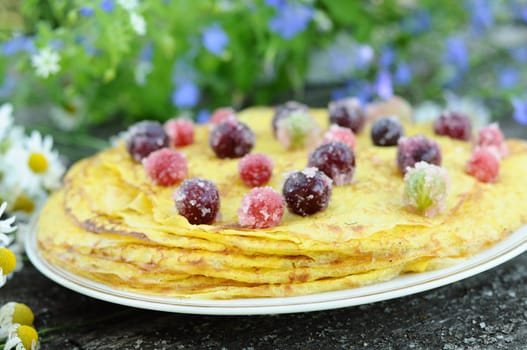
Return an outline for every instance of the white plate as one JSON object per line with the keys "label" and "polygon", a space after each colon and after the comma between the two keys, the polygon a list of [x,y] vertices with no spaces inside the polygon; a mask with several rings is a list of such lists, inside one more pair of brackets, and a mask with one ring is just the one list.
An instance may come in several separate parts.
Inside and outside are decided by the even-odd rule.
{"label": "white plate", "polygon": [[274,314],[315,311],[339,308],[376,302],[409,295],[446,285],[453,282],[461,280],[490,269],[515,257],[527,250],[527,226],[524,226],[496,245],[461,263],[451,267],[435,271],[402,275],[390,281],[358,288],[293,297],[267,298],[255,298],[224,300],[194,300],[175,298],[167,298],[136,293],[121,291],[76,275],[50,263],[42,257],[38,249],[36,234],[36,230],[32,230],[26,242],[26,252],[33,265],[50,279],[63,286],[82,294],[105,301],[139,308],[171,312],[216,315],[233,315]]}

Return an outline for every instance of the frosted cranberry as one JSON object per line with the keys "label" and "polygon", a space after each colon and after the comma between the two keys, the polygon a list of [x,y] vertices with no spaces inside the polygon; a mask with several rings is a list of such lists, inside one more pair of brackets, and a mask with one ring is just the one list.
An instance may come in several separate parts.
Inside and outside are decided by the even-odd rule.
{"label": "frosted cranberry", "polygon": [[189,145],[194,142],[194,123],[187,119],[171,119],[164,124],[164,128],[170,139],[170,142],[173,147],[179,147]]}
{"label": "frosted cranberry", "polygon": [[401,173],[406,173],[408,167],[414,167],[415,163],[422,161],[432,164],[440,166],[442,160],[440,147],[439,147],[438,143],[425,137],[422,135],[417,135],[412,137],[403,137],[399,139],[397,153],[397,164]]}
{"label": "frosted cranberry", "polygon": [[275,110],[275,113],[272,120],[272,126],[273,134],[276,136],[279,121],[288,117],[295,112],[299,112],[303,114],[307,114],[309,110],[308,106],[295,101],[289,101],[284,104],[277,106]]}
{"label": "frosted cranberry", "polygon": [[470,118],[469,117],[457,112],[444,112],[440,117],[435,120],[434,125],[434,130],[437,135],[443,135],[448,136],[455,139],[465,140],[469,140],[471,137],[471,130],[472,130]]}
{"label": "frosted cranberry", "polygon": [[495,152],[490,149],[486,148],[475,148],[473,151],[469,160],[466,164],[466,172],[471,175],[478,179],[479,181],[488,183],[497,181],[499,173],[500,163]]}
{"label": "frosted cranberry", "polygon": [[483,148],[487,148],[491,149],[498,154],[499,158],[507,157],[508,153],[508,147],[505,141],[504,136],[497,123],[493,123],[479,130],[476,145]]}
{"label": "frosted cranberry", "polygon": [[147,157],[143,159],[143,165],[148,176],[155,184],[162,186],[171,186],[181,181],[187,176],[188,164],[186,157],[183,153],[171,150],[167,148],[164,148],[153,152]]}
{"label": "frosted cranberry", "polygon": [[384,117],[376,120],[372,126],[371,131],[371,137],[374,144],[378,146],[392,146],[397,145],[399,138],[403,136],[404,134],[403,128],[400,122],[396,118],[388,117]]}
{"label": "frosted cranberry", "polygon": [[269,187],[261,187],[257,188],[254,188],[242,198],[241,207],[238,211],[238,221],[241,226],[252,228],[267,228],[277,226],[280,222],[284,213],[284,204],[282,196],[275,190]]}
{"label": "frosted cranberry", "polygon": [[322,143],[326,143],[336,141],[341,142],[348,145],[350,149],[355,150],[356,141],[355,137],[353,133],[350,128],[341,127],[335,124],[334,123],[324,135]]}
{"label": "frosted cranberry", "polygon": [[268,156],[263,154],[248,154],[243,157],[238,164],[238,168],[240,176],[243,182],[248,186],[253,187],[262,186],[267,183],[270,179],[272,175],[273,167],[273,163],[272,159]]}
{"label": "frosted cranberry", "polygon": [[309,157],[308,164],[309,167],[314,167],[325,173],[328,177],[332,179],[334,184],[338,186],[348,184],[351,182],[355,169],[355,157],[353,152],[346,144],[339,142],[330,142],[320,146],[311,153]]}
{"label": "frosted cranberry", "polygon": [[254,145],[255,140],[255,136],[252,130],[245,124],[234,119],[226,119],[212,129],[210,134],[209,143],[216,156],[220,158],[239,158],[250,152]]}
{"label": "frosted cranberry", "polygon": [[165,131],[160,123],[153,121],[142,121],[131,126],[128,131],[127,142],[126,144],[128,153],[130,154],[134,161],[139,162],[144,158],[154,151],[169,146],[169,138]]}
{"label": "frosted cranberry", "polygon": [[366,121],[366,114],[359,100],[355,98],[346,98],[330,102],[328,107],[329,113],[330,124],[334,124],[351,129],[356,134],[362,130]]}
{"label": "frosted cranberry", "polygon": [[184,216],[190,224],[209,224],[214,221],[218,214],[220,206],[220,199],[219,192],[216,185],[212,181],[199,178],[193,178],[184,181],[174,192],[174,198],[176,207],[180,215]]}
{"label": "frosted cranberry", "polygon": [[312,167],[298,172],[290,173],[283,186],[282,193],[289,211],[300,216],[307,216],[325,210],[329,204],[332,191],[332,184],[330,178],[316,168]]}
{"label": "frosted cranberry", "polygon": [[218,124],[226,119],[232,118],[236,119],[236,114],[235,110],[229,107],[225,107],[223,108],[219,108],[214,111],[212,115],[210,120],[210,124],[214,125],[218,125]]}

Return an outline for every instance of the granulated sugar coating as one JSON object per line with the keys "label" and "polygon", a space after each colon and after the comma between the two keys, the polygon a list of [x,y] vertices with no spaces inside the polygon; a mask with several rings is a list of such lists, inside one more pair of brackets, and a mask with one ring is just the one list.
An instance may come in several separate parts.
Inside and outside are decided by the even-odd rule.
{"label": "granulated sugar coating", "polygon": [[498,157],[493,149],[477,147],[473,151],[470,159],[466,164],[466,172],[471,175],[478,179],[479,181],[488,183],[497,181],[499,174],[500,163]]}
{"label": "granulated sugar coating", "polygon": [[240,177],[245,184],[250,187],[254,187],[261,186],[265,185],[270,179],[272,175],[273,169],[273,163],[272,159],[268,156],[264,154],[250,154],[243,157],[238,164],[238,169]]}
{"label": "granulated sugar coating", "polygon": [[480,147],[485,148],[492,149],[500,157],[498,158],[503,158],[507,156],[509,152],[508,147],[505,141],[504,136],[497,123],[493,123],[479,130],[476,145]]}
{"label": "granulated sugar coating", "polygon": [[152,152],[148,157],[143,159],[143,166],[148,176],[156,185],[165,186],[171,186],[181,181],[187,176],[188,168],[188,164],[186,156],[183,153],[165,148]]}
{"label": "granulated sugar coating", "polygon": [[270,187],[258,187],[252,189],[249,193],[244,196],[241,202],[241,207],[238,211],[239,224],[244,227],[253,228],[267,228],[279,225],[284,213],[284,204],[282,196],[275,190]]}
{"label": "granulated sugar coating", "polygon": [[355,149],[356,141],[355,136],[350,128],[342,127],[336,124],[330,126],[329,130],[324,133],[323,139],[322,143],[328,143],[334,141],[341,142],[349,146],[350,149],[353,150]]}
{"label": "granulated sugar coating", "polygon": [[174,147],[180,147],[189,145],[194,142],[194,126],[193,122],[187,119],[171,119],[164,124],[164,128],[170,139],[170,145]]}

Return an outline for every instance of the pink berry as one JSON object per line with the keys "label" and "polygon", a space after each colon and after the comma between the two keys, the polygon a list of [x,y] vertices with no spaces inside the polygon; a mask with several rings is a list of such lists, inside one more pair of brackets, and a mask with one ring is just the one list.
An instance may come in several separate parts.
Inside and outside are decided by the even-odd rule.
{"label": "pink berry", "polygon": [[355,150],[356,140],[352,130],[348,128],[340,126],[334,123],[324,135],[322,143],[328,143],[333,141],[337,141],[345,144],[349,146],[351,150]]}
{"label": "pink berry", "polygon": [[466,164],[466,172],[471,175],[478,179],[479,181],[488,183],[497,181],[499,173],[499,169],[500,165],[499,160],[494,152],[490,149],[477,147],[473,151],[470,159]]}
{"label": "pink berry", "polygon": [[179,147],[189,145],[194,142],[194,126],[193,122],[187,119],[171,119],[164,124],[164,128],[170,139],[170,144],[174,147]]}
{"label": "pink berry", "polygon": [[240,176],[243,182],[248,186],[253,187],[262,186],[268,182],[272,175],[273,167],[274,165],[272,160],[269,156],[262,154],[248,154],[243,157],[238,164],[238,168]]}
{"label": "pink berry", "polygon": [[147,157],[143,159],[143,166],[148,176],[156,185],[165,186],[171,186],[181,181],[187,176],[188,168],[188,163],[186,157],[183,153],[166,148],[164,148],[153,152]]}
{"label": "pink berry", "polygon": [[439,118],[435,120],[434,125],[434,130],[437,135],[443,135],[448,136],[455,139],[465,140],[465,141],[470,139],[472,130],[470,118],[467,116],[457,112],[444,112]]}
{"label": "pink berry", "polygon": [[236,114],[235,110],[229,107],[222,107],[224,108],[219,108],[214,111],[212,115],[210,120],[210,124],[215,125],[217,125],[223,121],[223,120],[231,118],[236,118]]}
{"label": "pink berry", "polygon": [[279,193],[270,187],[257,187],[259,188],[254,188],[242,198],[241,207],[238,211],[238,215],[239,225],[250,228],[267,228],[277,226],[283,217],[285,204],[282,197]]}
{"label": "pink berry", "polygon": [[493,123],[479,130],[476,145],[483,148],[488,148],[493,150],[500,158],[505,158],[508,154],[508,147],[504,139],[504,136],[497,123]]}

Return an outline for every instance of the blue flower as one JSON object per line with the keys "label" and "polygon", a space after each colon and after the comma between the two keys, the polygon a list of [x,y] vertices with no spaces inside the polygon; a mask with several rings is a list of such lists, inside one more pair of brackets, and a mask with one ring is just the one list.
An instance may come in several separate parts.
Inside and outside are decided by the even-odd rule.
{"label": "blue flower", "polygon": [[269,27],[272,32],[276,33],[286,40],[288,40],[294,37],[301,32],[305,31],[310,21],[312,20],[314,12],[312,7],[304,4],[293,2],[295,3],[273,1],[272,3],[276,3],[277,14],[269,20]]}
{"label": "blue flower", "polygon": [[286,4],[286,0],[265,0],[265,4],[268,6],[272,7],[277,8],[277,9],[282,7]]}
{"label": "blue flower", "polygon": [[498,83],[501,88],[510,88],[514,87],[517,83],[519,79],[519,73],[515,68],[509,67],[503,67],[498,70]]}
{"label": "blue flower", "polygon": [[403,85],[409,84],[412,78],[412,70],[410,65],[404,62],[400,62],[397,66],[394,75],[394,81],[396,84]]}
{"label": "blue flower", "polygon": [[453,36],[448,38],[446,42],[446,48],[445,59],[447,63],[455,66],[458,70],[463,71],[468,68],[469,60],[469,52],[464,39],[458,36]]}
{"label": "blue flower", "polygon": [[527,125],[527,102],[526,100],[522,100],[518,98],[513,98],[511,102],[512,102],[513,108],[513,118],[519,123],[523,125]]}
{"label": "blue flower", "polygon": [[370,64],[374,57],[374,52],[371,46],[367,45],[359,45],[356,49],[355,55],[355,59],[354,61],[356,68],[361,69],[366,67]]}
{"label": "blue flower", "polygon": [[465,5],[467,10],[471,16],[470,22],[473,30],[478,33],[482,32],[488,29],[493,25],[494,21],[494,15],[491,3],[487,0],[466,0]]}
{"label": "blue flower", "polygon": [[350,96],[354,96],[360,100],[362,104],[365,104],[371,100],[373,96],[373,88],[370,82],[365,80],[351,79],[353,80],[348,81],[344,87],[332,91],[332,99],[335,100],[343,98]]}
{"label": "blue flower", "polygon": [[389,67],[393,62],[395,57],[395,53],[394,49],[388,46],[387,46],[382,49],[381,54],[380,54],[378,63],[381,68],[385,69]]}
{"label": "blue flower", "polygon": [[205,48],[211,53],[215,55],[220,56],[223,52],[226,46],[229,42],[229,38],[225,32],[222,28],[218,23],[214,23],[204,29],[202,36],[202,43]]}
{"label": "blue flower", "polygon": [[81,6],[80,10],[79,8],[79,13],[81,16],[88,17],[92,16],[94,14],[94,10],[91,8],[87,6]]}
{"label": "blue flower", "polygon": [[35,44],[34,46],[33,38],[21,35],[20,36],[16,36],[11,39],[4,42],[1,46],[1,53],[6,56],[14,55],[20,52],[25,52],[32,53],[36,51]]}
{"label": "blue flower", "polygon": [[100,4],[100,7],[103,11],[108,12],[112,12],[114,9],[115,5],[113,0],[102,0]]}
{"label": "blue flower", "polygon": [[393,96],[393,88],[391,75],[388,70],[383,69],[379,71],[375,83],[375,90],[378,96],[383,99],[387,99]]}
{"label": "blue flower", "polygon": [[198,111],[196,118],[196,123],[199,124],[204,124],[208,123],[211,117],[211,114],[209,110],[205,109],[202,109]]}
{"label": "blue flower", "polygon": [[523,46],[521,47],[515,48],[510,50],[510,54],[513,58],[515,60],[519,63],[527,63],[527,46]]}
{"label": "blue flower", "polygon": [[16,85],[16,80],[13,75],[9,74],[7,76],[6,74],[4,81],[0,87],[0,99],[7,99],[11,96],[15,89]]}
{"label": "blue flower", "polygon": [[153,55],[153,46],[151,42],[148,42],[148,43],[144,45],[140,53],[139,57],[141,61],[151,62]]}
{"label": "blue flower", "polygon": [[415,35],[427,31],[431,28],[431,21],[430,14],[427,10],[423,9],[418,9],[420,10],[415,11],[407,17],[403,19],[401,25],[403,29],[407,32]]}
{"label": "blue flower", "polygon": [[200,97],[200,91],[198,87],[191,81],[185,81],[178,85],[172,95],[172,103],[176,106],[180,108],[192,108],[196,106],[199,101]]}

